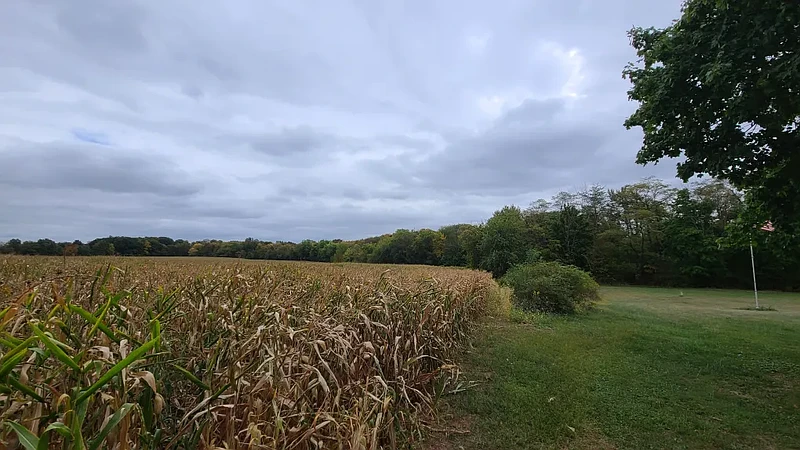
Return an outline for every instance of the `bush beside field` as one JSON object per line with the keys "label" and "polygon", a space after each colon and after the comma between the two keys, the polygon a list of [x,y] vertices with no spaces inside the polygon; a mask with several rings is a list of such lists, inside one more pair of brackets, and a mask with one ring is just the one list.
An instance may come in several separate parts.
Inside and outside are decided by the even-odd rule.
{"label": "bush beside field", "polygon": [[421,438],[421,421],[428,416],[435,397],[449,388],[459,373],[452,361],[478,318],[490,311],[507,315],[509,293],[498,288],[487,272],[417,266],[344,265],[162,259],[5,257],[0,263],[0,388],[1,443],[29,439],[50,440],[50,448],[233,448],[350,448],[359,449],[392,448]]}
{"label": "bush beside field", "polygon": [[516,306],[526,312],[538,312],[562,314],[571,314],[590,305],[599,299],[599,287],[589,274],[576,267],[564,265],[554,262],[536,262],[534,263],[517,265],[510,269],[502,279],[503,284],[513,289],[513,299]]}

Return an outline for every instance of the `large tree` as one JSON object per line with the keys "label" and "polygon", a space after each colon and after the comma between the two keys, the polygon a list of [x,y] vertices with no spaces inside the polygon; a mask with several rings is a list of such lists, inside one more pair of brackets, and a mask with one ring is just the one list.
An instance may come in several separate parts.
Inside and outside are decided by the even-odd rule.
{"label": "large tree", "polygon": [[481,244],[481,253],[483,257],[481,264],[482,268],[487,270],[498,277],[503,275],[514,265],[524,261],[527,249],[525,245],[525,222],[520,208],[513,206],[506,206],[496,212],[486,223]]}
{"label": "large tree", "polygon": [[647,178],[639,182],[624,186],[618,190],[610,190],[611,207],[609,211],[610,219],[616,223],[625,231],[630,252],[635,256],[637,268],[635,277],[637,281],[644,282],[646,277],[653,275],[658,264],[663,242],[663,225],[669,215],[668,206],[674,195],[674,190],[661,181],[653,178]]}
{"label": "large tree", "polygon": [[800,3],[796,0],[687,0],[683,5],[681,18],[665,29],[636,27],[628,33],[640,59],[637,64],[628,64],[623,73],[632,83],[628,98],[640,102],[639,108],[624,122],[627,128],[640,126],[644,133],[644,142],[636,160],[641,164],[656,162],[666,157],[685,157],[678,166],[678,175],[685,181],[695,175],[704,174],[727,180],[745,192],[762,213],[760,219],[770,218],[777,226],[791,228],[800,222],[800,137]]}

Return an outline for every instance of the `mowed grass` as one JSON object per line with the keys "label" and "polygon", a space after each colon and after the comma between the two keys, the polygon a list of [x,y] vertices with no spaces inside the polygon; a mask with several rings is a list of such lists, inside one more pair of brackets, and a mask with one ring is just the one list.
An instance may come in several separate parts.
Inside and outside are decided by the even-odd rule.
{"label": "mowed grass", "polygon": [[461,432],[432,437],[431,448],[498,449],[526,448],[615,449],[777,449],[800,448],[800,295],[768,292],[761,294],[762,305],[769,305],[776,311],[754,311],[743,309],[752,306],[752,293],[747,291],[603,287],[603,300],[595,311],[573,318],[544,317],[531,324],[489,323],[466,360],[467,374],[481,383],[469,391],[449,396],[443,419],[447,426]]}

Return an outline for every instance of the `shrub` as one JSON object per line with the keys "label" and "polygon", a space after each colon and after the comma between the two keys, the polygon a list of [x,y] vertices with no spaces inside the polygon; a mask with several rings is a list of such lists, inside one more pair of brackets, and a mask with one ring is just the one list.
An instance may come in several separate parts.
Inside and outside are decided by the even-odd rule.
{"label": "shrub", "polygon": [[574,313],[579,308],[587,306],[599,298],[598,285],[589,274],[573,266],[567,266],[554,262],[541,262],[514,266],[504,277],[502,282],[513,289],[513,299],[517,307],[527,311],[537,311],[564,314]]}

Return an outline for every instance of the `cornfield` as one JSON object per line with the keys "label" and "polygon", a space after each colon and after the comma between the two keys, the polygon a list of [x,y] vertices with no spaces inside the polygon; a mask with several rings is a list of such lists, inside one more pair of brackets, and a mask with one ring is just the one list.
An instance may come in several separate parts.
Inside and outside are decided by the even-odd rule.
{"label": "cornfield", "polygon": [[439,396],[461,388],[454,360],[496,287],[488,273],[419,266],[340,265],[305,263],[276,263],[196,258],[86,258],[3,257],[0,266],[0,448],[50,449],[356,449],[407,448],[419,442]]}

